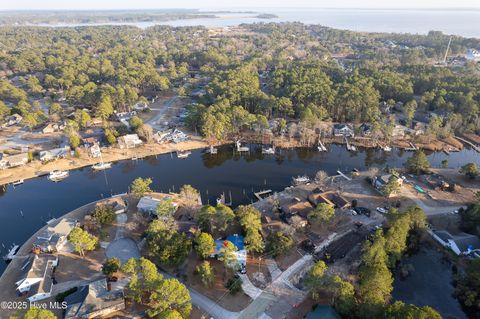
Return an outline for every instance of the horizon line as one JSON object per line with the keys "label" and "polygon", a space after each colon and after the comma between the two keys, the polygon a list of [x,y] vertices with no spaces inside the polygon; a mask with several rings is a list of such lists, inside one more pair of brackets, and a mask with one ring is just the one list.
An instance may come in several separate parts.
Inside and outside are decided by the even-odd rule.
{"label": "horizon line", "polygon": [[473,10],[480,11],[480,7],[310,7],[304,6],[306,7],[278,7],[274,8],[270,7],[252,7],[248,8],[244,7],[206,8],[182,7],[171,7],[132,8],[87,8],[66,8],[24,9],[20,8],[12,9],[0,9],[0,12],[28,12],[43,11],[41,12],[50,11],[98,11],[102,12],[115,11],[134,11],[157,10],[194,10],[202,12],[216,12],[229,11],[236,12],[234,11],[257,10],[261,9],[264,10],[273,10],[284,9],[282,10],[292,9],[296,10],[303,9],[325,9],[329,10],[334,9],[339,10],[430,10],[434,11],[447,10]]}

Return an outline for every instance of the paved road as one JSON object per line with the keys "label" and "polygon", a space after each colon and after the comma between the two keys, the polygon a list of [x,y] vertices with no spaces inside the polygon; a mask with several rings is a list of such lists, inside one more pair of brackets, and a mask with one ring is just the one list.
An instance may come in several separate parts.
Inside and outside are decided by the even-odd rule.
{"label": "paved road", "polygon": [[407,197],[416,203],[419,207],[423,209],[426,215],[429,216],[440,215],[452,212],[459,209],[465,205],[447,206],[438,207],[434,206],[430,206],[420,199],[417,194],[413,194],[412,190],[408,188],[403,188],[399,194],[400,195]]}
{"label": "paved road", "polygon": [[178,96],[175,96],[167,100],[158,108],[151,108],[151,110],[158,111],[156,115],[154,116],[149,120],[147,122],[151,127],[158,130],[162,130],[164,127],[163,122],[168,122],[169,120],[166,116],[168,111],[173,104],[178,100]]}

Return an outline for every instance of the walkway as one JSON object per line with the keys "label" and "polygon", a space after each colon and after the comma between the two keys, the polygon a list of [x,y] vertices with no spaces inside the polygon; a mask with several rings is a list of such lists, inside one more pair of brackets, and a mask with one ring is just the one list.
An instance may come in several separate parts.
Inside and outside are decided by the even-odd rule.
{"label": "walkway", "polygon": [[262,290],[254,286],[247,275],[245,274],[239,274],[239,276],[242,280],[242,288],[245,294],[246,294],[251,298],[254,300],[262,293]]}
{"label": "walkway", "polygon": [[[294,286],[289,280],[293,276],[307,267],[312,263],[313,259],[312,255],[305,255],[288,268],[282,273],[278,274],[279,270],[274,260],[268,260],[267,267],[271,269],[272,279],[275,278],[267,288],[246,308],[242,312],[239,319],[248,319],[265,317],[280,318],[291,310],[291,308],[305,299],[306,295],[305,293]],[[271,312],[270,316],[264,313],[271,308]],[[271,306],[275,303],[275,307]]]}

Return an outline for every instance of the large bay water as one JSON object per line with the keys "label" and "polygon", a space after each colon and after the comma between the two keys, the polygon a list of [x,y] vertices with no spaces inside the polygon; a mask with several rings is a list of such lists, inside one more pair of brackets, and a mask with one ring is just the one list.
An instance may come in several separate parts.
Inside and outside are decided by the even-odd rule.
{"label": "large bay water", "polygon": [[[425,34],[432,30],[441,31],[448,34],[453,34],[468,37],[480,37],[480,10],[470,9],[342,9],[328,9],[324,8],[302,9],[296,8],[284,9],[267,8],[254,10],[275,14],[279,18],[269,19],[259,19],[255,17],[259,14],[241,13],[219,13],[215,15],[219,18],[206,18],[178,20],[163,22],[108,23],[104,24],[117,24],[133,25],[144,28],[159,24],[174,26],[195,26],[200,25],[208,27],[220,27],[237,26],[243,23],[268,22],[301,22],[307,24],[317,24],[340,29],[371,32],[387,32],[421,34]],[[78,26],[87,24],[59,24],[58,26]]]}
{"label": "large bay water", "polygon": [[[104,172],[95,172],[89,167],[72,171],[67,179],[59,183],[50,182],[46,177],[32,179],[15,188],[9,185],[0,195],[0,242],[7,248],[13,243],[21,244],[53,217],[58,217],[84,204],[115,194],[126,192],[131,182],[137,177],[151,177],[153,181],[152,188],[157,191],[177,191],[183,184],[191,184],[201,192],[204,203],[214,203],[218,196],[225,192],[228,201],[231,194],[234,205],[249,203],[254,199],[253,192],[264,189],[281,190],[291,184],[292,177],[305,174],[312,177],[319,169],[335,175],[338,169],[349,173],[353,168],[364,169],[371,167],[401,167],[412,153],[395,150],[389,153],[372,149],[361,150],[355,153],[347,152],[343,145],[331,145],[327,153],[320,153],[312,149],[277,150],[277,155],[262,155],[259,147],[252,145],[250,153],[241,155],[233,152],[231,145],[220,148],[217,155],[210,155],[201,150],[194,151],[188,159],[177,159],[173,153],[149,157],[138,161],[126,160],[115,163],[111,169]],[[450,167],[455,168],[473,161],[480,165],[480,156],[475,151],[467,149],[449,156],[443,153],[432,153],[428,155],[431,164],[438,167],[443,159],[448,158]],[[0,265],[0,273],[5,267],[2,261]],[[0,246],[2,255],[7,250]]]}

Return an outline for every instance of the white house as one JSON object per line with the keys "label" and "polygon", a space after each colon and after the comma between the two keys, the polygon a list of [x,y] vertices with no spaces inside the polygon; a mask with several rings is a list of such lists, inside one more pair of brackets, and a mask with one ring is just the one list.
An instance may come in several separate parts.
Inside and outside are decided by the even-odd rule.
{"label": "white house", "polygon": [[[137,205],[137,210],[142,213],[147,213],[151,215],[157,215],[156,210],[158,206],[164,199],[169,198],[170,197],[166,197],[162,199],[158,199],[150,196],[143,196],[140,200]],[[178,204],[176,203],[172,203],[175,208],[177,208]]]}
{"label": "white house", "polygon": [[338,124],[334,124],[333,128],[333,132],[334,136],[342,136],[353,137],[354,135],[354,131],[352,127],[346,124],[340,123]]}
{"label": "white house", "polygon": [[56,256],[44,254],[46,255],[31,255],[22,266],[21,271],[22,273],[19,279],[15,284],[19,293],[28,293],[28,300],[32,302],[45,299],[50,297],[53,285],[52,274],[54,269],[58,264],[58,259]]}
{"label": "white house", "polygon": [[65,158],[68,154],[70,150],[70,146],[66,146],[62,148],[58,148],[39,152],[39,159],[43,162],[51,161],[52,160],[56,160],[60,158]]}
{"label": "white house", "polygon": [[119,137],[117,141],[120,148],[122,149],[126,149],[135,148],[142,145],[143,143],[140,139],[137,134],[128,134],[123,136]]}
{"label": "white house", "polygon": [[480,252],[480,240],[477,236],[465,233],[461,233],[456,235],[452,235],[447,231],[433,231],[429,230],[429,232],[435,240],[445,247],[450,249],[457,255],[468,255],[473,252]]}

